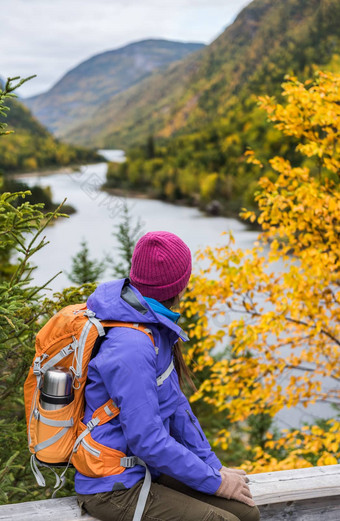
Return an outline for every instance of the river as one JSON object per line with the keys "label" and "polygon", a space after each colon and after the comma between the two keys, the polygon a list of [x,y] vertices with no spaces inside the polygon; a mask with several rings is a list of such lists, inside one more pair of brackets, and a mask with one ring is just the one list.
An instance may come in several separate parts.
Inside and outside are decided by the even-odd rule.
{"label": "river", "polygon": [[[52,291],[58,291],[71,284],[66,274],[71,271],[72,257],[79,251],[81,239],[87,239],[91,257],[101,259],[108,253],[114,260],[117,243],[112,234],[121,221],[123,198],[111,195],[99,190],[105,180],[107,163],[100,163],[81,167],[78,172],[41,174],[22,176],[19,178],[30,186],[37,184],[43,187],[51,187],[54,201],[60,202],[67,196],[67,202],[76,209],[76,213],[67,218],[60,219],[58,223],[45,231],[49,244],[34,256],[34,261],[37,266],[33,277],[37,284],[42,284],[57,272],[64,270],[50,285]],[[143,232],[162,230],[170,231],[180,236],[189,246],[193,254],[200,248],[225,244],[226,239],[221,233],[230,230],[234,233],[237,247],[251,248],[259,232],[248,230],[245,225],[236,219],[206,216],[197,209],[149,199],[124,198],[127,202],[132,216],[135,220],[139,218],[143,222]],[[119,160],[123,158],[121,151],[101,151],[109,159]],[[110,273],[108,269],[101,280],[110,280]]]}
{"label": "river", "polygon": [[[91,257],[100,260],[106,256],[116,259],[117,242],[113,234],[121,220],[123,199],[99,190],[106,177],[107,163],[80,166],[79,170],[71,173],[67,171],[21,176],[19,178],[30,186],[37,184],[43,187],[51,187],[54,201],[60,202],[67,196],[67,202],[76,209],[76,213],[67,218],[60,219],[55,225],[47,228],[46,235],[49,244],[37,253],[33,259],[37,268],[34,272],[34,282],[39,285],[43,284],[61,270],[61,274],[49,284],[50,292],[59,291],[72,284],[67,275],[71,270],[72,258],[79,251],[81,239],[86,239]],[[193,255],[199,249],[208,246],[212,247],[225,244],[226,238],[222,236],[223,232],[232,231],[235,239],[235,247],[245,249],[251,248],[258,237],[258,232],[249,229],[241,222],[235,219],[222,217],[208,217],[195,208],[174,205],[160,201],[147,199],[126,198],[132,218],[142,220],[144,232],[160,230],[170,231],[180,236],[189,246]],[[276,422],[279,427],[296,427],[306,422],[312,423],[315,417],[331,417],[335,415],[327,404],[317,404],[306,408],[298,406],[280,411],[276,418]],[[116,150],[99,151],[110,160],[120,161],[124,160],[124,152]],[[100,281],[110,280],[112,276],[108,268]],[[198,262],[194,260],[194,270],[199,268]]]}

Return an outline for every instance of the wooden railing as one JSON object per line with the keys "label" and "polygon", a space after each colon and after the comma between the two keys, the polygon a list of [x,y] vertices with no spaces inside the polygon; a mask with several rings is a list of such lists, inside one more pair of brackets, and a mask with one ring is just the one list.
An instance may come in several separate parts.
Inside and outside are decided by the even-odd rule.
{"label": "wooden railing", "polygon": [[[340,464],[330,466],[318,467],[250,475],[250,485],[253,496],[260,509],[262,521],[340,521]],[[95,521],[93,517],[87,515],[81,516],[75,497],[64,498],[14,504],[0,506],[0,521],[24,521],[28,520],[41,521],[71,521],[81,519],[85,521]]]}

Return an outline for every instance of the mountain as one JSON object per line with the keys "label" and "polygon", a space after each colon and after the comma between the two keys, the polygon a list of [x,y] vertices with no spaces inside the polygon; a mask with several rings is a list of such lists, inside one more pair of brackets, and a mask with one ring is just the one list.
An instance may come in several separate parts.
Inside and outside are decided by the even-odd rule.
{"label": "mountain", "polygon": [[165,138],[182,132],[186,133],[203,128],[232,111],[234,102],[251,95],[264,93],[273,94],[280,92],[280,85],[285,75],[291,73],[305,76],[311,73],[314,64],[325,67],[339,51],[340,0],[255,0],[240,13],[233,24],[226,29],[211,45],[171,66],[165,71],[155,73],[149,78],[107,100],[88,121],[84,121],[71,131],[64,134],[67,140],[76,143],[87,144],[91,143],[105,147],[124,147],[145,141],[148,135]]}
{"label": "mountain", "polygon": [[11,130],[15,132],[9,135],[0,137],[0,173],[8,173],[16,171],[24,171],[35,170],[39,168],[57,167],[71,164],[97,161],[101,159],[95,151],[63,143],[54,138],[49,131],[34,118],[28,108],[23,105],[19,99],[12,99],[5,104],[11,109],[7,112],[7,117],[0,117],[0,122],[5,122],[8,126],[7,130]]}
{"label": "mountain", "polygon": [[264,94],[280,96],[282,82],[287,74],[297,76],[301,82],[312,77],[316,68],[340,73],[340,0],[255,0],[242,11],[230,27],[208,47],[170,67],[162,73],[158,73],[114,97],[97,111],[90,122],[85,122],[66,137],[70,141],[84,144],[91,143],[102,147],[127,149],[127,162],[120,165],[110,165],[107,178],[107,186],[147,192],[153,197],[199,205],[212,211],[235,215],[241,207],[256,207],[254,199],[258,178],[267,172],[247,163],[244,154],[248,148],[253,148],[264,162],[275,155],[283,155],[295,165],[301,164],[302,159],[295,151],[296,143],[293,138],[285,137],[267,121],[265,112],[257,107],[258,96]]}
{"label": "mountain", "polygon": [[106,103],[109,99],[139,82],[151,74],[156,70],[165,68],[171,63],[179,60],[203,47],[203,44],[195,43],[185,43],[162,40],[154,40],[150,39],[128,45],[119,49],[105,52],[92,57],[71,70],[48,92],[23,100],[39,120],[57,135],[62,136],[71,128],[85,119],[90,119],[98,107]]}

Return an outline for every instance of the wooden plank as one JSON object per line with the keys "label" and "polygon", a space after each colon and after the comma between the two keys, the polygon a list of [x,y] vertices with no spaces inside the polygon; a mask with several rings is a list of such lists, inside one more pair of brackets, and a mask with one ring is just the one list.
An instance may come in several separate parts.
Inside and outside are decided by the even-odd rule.
{"label": "wooden plank", "polygon": [[[256,503],[260,505],[261,515],[261,521],[321,521],[340,521],[340,465],[266,473],[262,474],[254,474],[250,476],[250,486]],[[0,506],[0,521],[23,521],[27,520],[42,521],[72,521],[76,520],[89,521],[96,521],[93,517],[87,515],[81,516],[75,497],[69,497]]]}
{"label": "wooden plank", "polygon": [[249,478],[256,478],[256,481],[266,483],[273,481],[295,478],[306,478],[318,476],[321,477],[327,475],[340,475],[340,465],[329,465],[327,466],[309,467],[298,469],[293,469],[281,471],[276,471],[264,473],[253,474],[249,474]]}
{"label": "wooden plank", "polygon": [[53,499],[5,505],[0,506],[0,521],[24,521],[28,520],[41,521],[71,521],[79,519],[90,521],[94,521],[94,518],[87,516],[81,516],[80,511],[75,497]]}
{"label": "wooden plank", "polygon": [[257,505],[271,504],[290,501],[300,501],[306,499],[320,497],[330,497],[340,495],[340,465],[334,465],[330,466],[316,467],[249,475],[250,488]]}
{"label": "wooden plank", "polygon": [[[81,516],[75,497],[65,498],[0,506],[0,521],[24,521],[28,520],[41,521],[72,521],[76,520],[91,521],[97,521],[91,516],[87,515]],[[334,496],[326,500],[323,498],[316,498],[302,501],[264,505],[260,506],[261,516],[261,521],[340,521],[340,496]]]}
{"label": "wooden plank", "polygon": [[340,496],[334,496],[329,498],[316,498],[295,502],[281,503],[265,505],[259,507],[261,514],[261,521],[340,521]]}

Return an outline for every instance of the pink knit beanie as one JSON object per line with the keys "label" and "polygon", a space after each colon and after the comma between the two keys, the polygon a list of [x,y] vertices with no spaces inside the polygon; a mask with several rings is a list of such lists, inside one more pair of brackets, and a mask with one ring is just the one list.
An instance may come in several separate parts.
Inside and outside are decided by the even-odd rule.
{"label": "pink knit beanie", "polygon": [[177,236],[169,232],[161,231],[146,233],[137,243],[133,252],[130,279],[133,286],[138,289],[143,296],[153,298],[161,302],[169,299],[180,293],[186,286],[189,280],[191,272],[191,254],[187,245]]}

